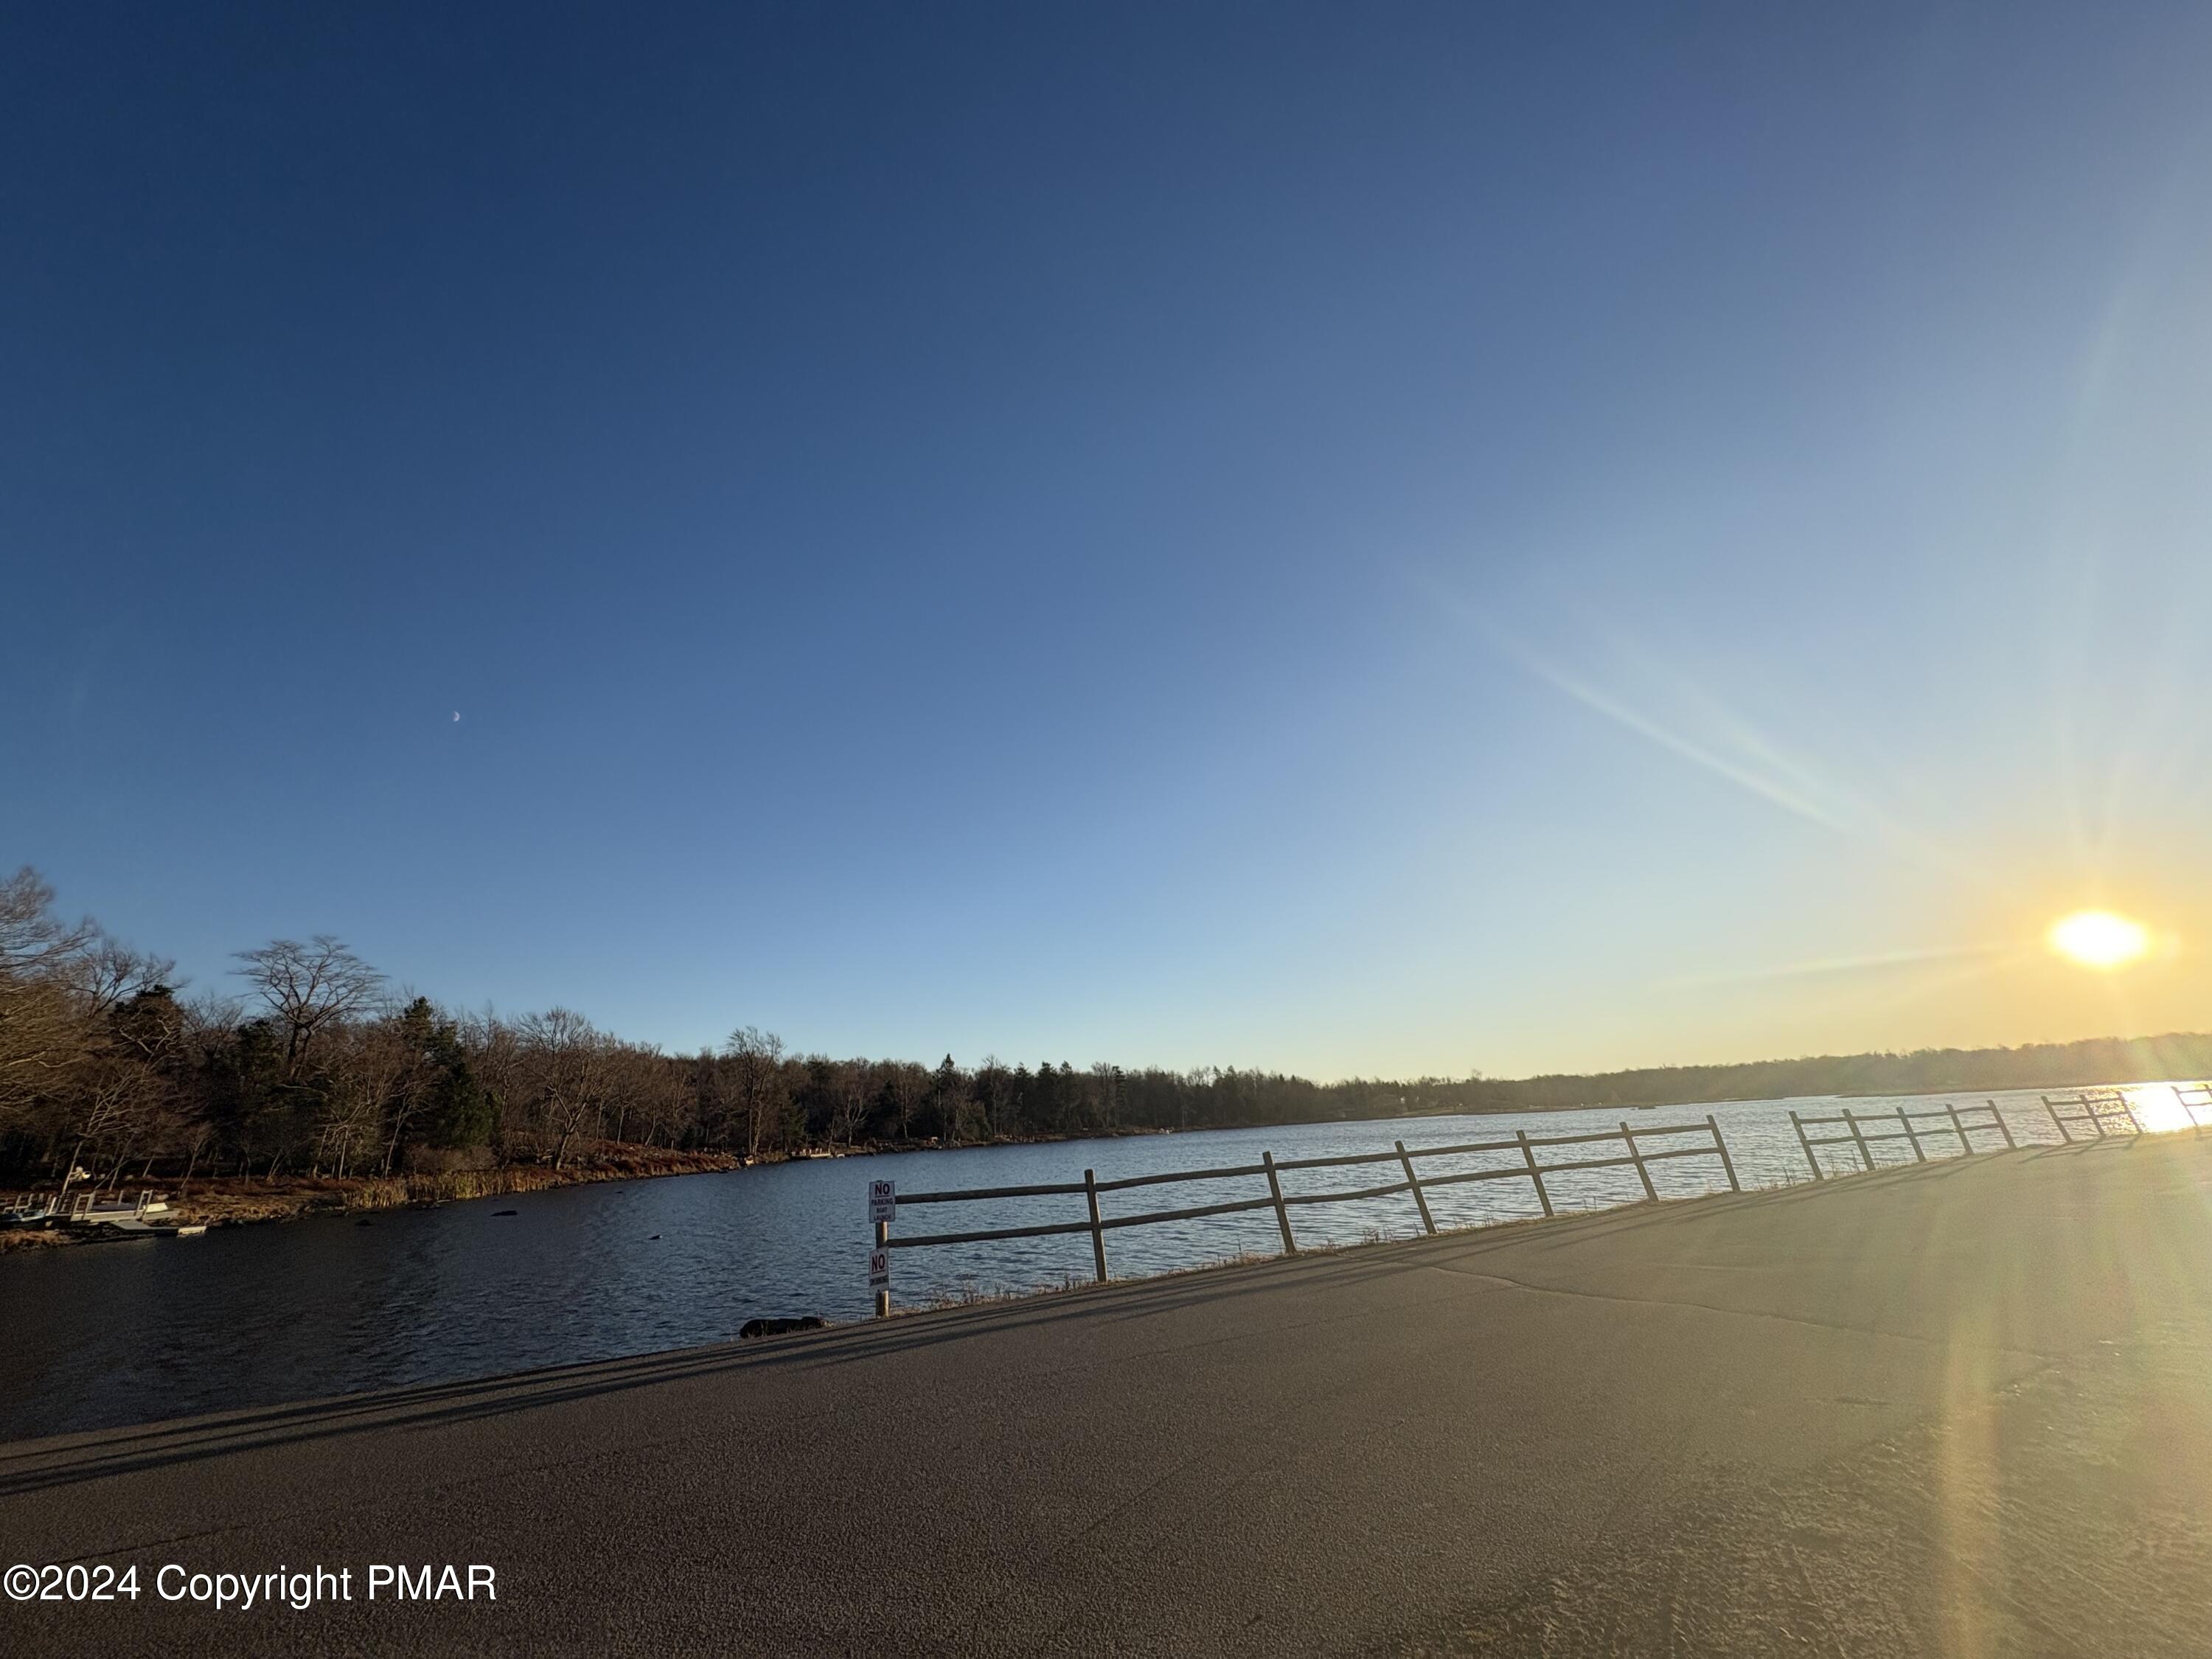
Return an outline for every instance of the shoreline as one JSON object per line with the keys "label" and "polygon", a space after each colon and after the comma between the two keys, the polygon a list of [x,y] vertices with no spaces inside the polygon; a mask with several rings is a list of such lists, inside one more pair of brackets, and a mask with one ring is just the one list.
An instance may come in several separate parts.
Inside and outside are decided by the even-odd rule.
{"label": "shoreline", "polygon": [[[743,1158],[722,1153],[638,1150],[603,1152],[592,1163],[558,1170],[546,1165],[514,1164],[478,1170],[362,1176],[302,1176],[281,1178],[274,1182],[252,1176],[200,1177],[170,1200],[166,1218],[175,1224],[234,1227],[294,1220],[313,1216],[370,1212],[498,1197],[603,1182],[726,1171],[744,1166]],[[0,1251],[103,1242],[103,1235],[52,1227],[14,1229],[0,1233]],[[159,1188],[150,1181],[115,1189],[119,1193]]]}
{"label": "shoreline", "polygon": [[[170,1200],[166,1218],[173,1224],[215,1227],[258,1225],[319,1216],[366,1213],[528,1194],[572,1186],[715,1173],[786,1163],[933,1151],[963,1151],[1176,1133],[1171,1130],[1128,1129],[1063,1136],[1008,1136],[946,1145],[935,1139],[843,1148],[808,1148],[750,1158],[734,1152],[650,1148],[634,1143],[608,1143],[568,1169],[527,1164],[504,1164],[481,1170],[343,1176],[198,1176]],[[110,1242],[115,1235],[57,1227],[0,1229],[0,1253]],[[114,1188],[117,1194],[161,1189],[157,1176]],[[35,1183],[15,1176],[0,1186],[35,1189]]]}

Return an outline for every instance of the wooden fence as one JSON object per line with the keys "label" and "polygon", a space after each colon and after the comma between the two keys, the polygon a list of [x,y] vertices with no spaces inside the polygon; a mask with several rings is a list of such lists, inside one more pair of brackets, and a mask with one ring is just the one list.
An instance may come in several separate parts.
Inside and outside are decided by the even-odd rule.
{"label": "wooden fence", "polygon": [[[2106,1139],[2106,1122],[2126,1123],[2126,1130],[2117,1132],[2140,1137],[2144,1128],[2122,1091],[2081,1091],[2069,1097],[2041,1096],[2042,1103],[2065,1144],[2075,1139],[2068,1126],[2087,1124],[2093,1132],[2091,1139]],[[2063,1107],[2078,1109],[2073,1113],[2061,1113]]]}
{"label": "wooden fence", "polygon": [[[1289,1212],[1299,1206],[1353,1202],[1407,1194],[1427,1235],[1438,1232],[1426,1195],[1439,1187],[1499,1180],[1528,1179],[1545,1217],[1556,1213],[1546,1176],[1583,1170],[1633,1167],[1648,1201],[1660,1197],[1648,1165],[1669,1158],[1717,1157],[1732,1192],[1744,1190],[1714,1115],[1698,1123],[1638,1128],[1623,1121],[1616,1131],[1537,1137],[1519,1130],[1510,1139],[1409,1150],[1401,1140],[1387,1152],[1280,1160],[1264,1152],[1256,1164],[1098,1180],[1090,1169],[1080,1182],[896,1194],[896,1208],[1043,1197],[1084,1198],[1084,1219],[892,1237],[887,1223],[875,1226],[878,1249],[905,1249],[1081,1234],[1090,1236],[1095,1277],[1103,1284],[1109,1276],[1105,1235],[1115,1230],[1267,1210],[1273,1212],[1285,1255],[1298,1252]],[[1875,1169],[1873,1142],[1904,1140],[1924,1164],[1927,1141],[1955,1139],[1960,1155],[1976,1154],[1975,1134],[1998,1138],[2008,1151],[2019,1144],[1996,1102],[1862,1114],[1848,1108],[1830,1117],[1787,1114],[1816,1182],[1827,1180],[1817,1148],[1853,1146],[1862,1172]],[[1266,1182],[1264,1196],[1111,1216],[1102,1209],[1101,1198],[1134,1188],[1189,1182],[1257,1179]],[[2130,1135],[2145,1132],[2124,1091],[2112,1089],[2041,1099],[2063,1142],[2076,1141],[2069,1126],[2087,1125],[2094,1139],[2106,1138],[2107,1123],[2125,1123]],[[1285,1192],[1279,1178],[1286,1172],[1395,1164],[1399,1178],[1358,1188],[1308,1193]],[[1493,1168],[1422,1174],[1419,1160],[1517,1152],[1521,1162]],[[2173,1086],[2189,1124],[2201,1134],[2212,1122],[2212,1084]],[[1548,1163],[1539,1161],[1538,1151],[1610,1143],[1626,1147],[1623,1156]],[[1681,1136],[1701,1136],[1705,1143],[1646,1151],[1639,1142]],[[888,1291],[878,1291],[877,1312],[889,1313]],[[1808,1130],[1840,1126],[1844,1133],[1817,1136]]]}
{"label": "wooden fence", "polygon": [[2212,1113],[2212,1085],[2199,1084],[2193,1085],[2174,1085],[2177,1101],[2194,1133],[2201,1137],[2206,1126],[2204,1120],[2199,1115],[2200,1112]]}
{"label": "wooden fence", "polygon": [[[1970,1137],[1974,1133],[1997,1133],[2009,1150],[2017,1145],[1994,1100],[1983,1105],[1960,1109],[1953,1105],[1913,1112],[1899,1107],[1893,1113],[1863,1115],[1845,1108],[1839,1115],[1807,1118],[1793,1109],[1788,1114],[1816,1182],[1827,1179],[1814,1148],[1824,1146],[1855,1146],[1863,1172],[1875,1168],[1869,1142],[1903,1139],[1910,1144],[1917,1162],[1926,1162],[1925,1139],[1954,1135],[1963,1154],[1972,1154],[1975,1149]],[[1844,1125],[1848,1133],[1826,1137],[1808,1135],[1808,1127]],[[1899,1127],[1893,1130],[1883,1127],[1869,1133],[1866,1125],[1884,1126],[1893,1117]],[[1931,1128],[1915,1128],[1915,1123],[1942,1119]],[[1969,1116],[1984,1114],[1988,1121],[1967,1121]]]}
{"label": "wooden fence", "polygon": [[[1690,1157],[1717,1158],[1733,1192],[1743,1190],[1716,1121],[1710,1114],[1701,1123],[1635,1128],[1624,1121],[1618,1130],[1564,1136],[1533,1136],[1517,1130],[1512,1139],[1410,1149],[1401,1140],[1388,1152],[1279,1160],[1265,1151],[1259,1163],[1102,1180],[1087,1169],[1081,1182],[897,1194],[896,1207],[1047,1197],[1084,1197],[1087,1218],[1063,1222],[900,1237],[878,1227],[878,1248],[902,1249],[1088,1233],[1097,1280],[1109,1278],[1105,1234],[1114,1230],[1267,1210],[1274,1212],[1285,1255],[1298,1252],[1289,1212],[1294,1207],[1409,1195],[1426,1234],[1438,1231],[1426,1195],[1438,1187],[1501,1180],[1528,1179],[1545,1216],[1556,1213],[1545,1176],[1593,1170],[1633,1168],[1650,1201],[1659,1198],[1649,1166],[1660,1161]],[[1099,1200],[1106,1195],[1144,1187],[1264,1178],[1266,1195],[1119,1216],[1104,1214]],[[1287,1172],[1394,1164],[1401,1178],[1359,1188],[1307,1193],[1285,1192],[1279,1177]],[[1518,1152],[1520,1164],[1479,1170],[1421,1174],[1419,1160]],[[1618,1142],[1626,1149],[1622,1156],[1540,1163],[1538,1150]],[[1688,1135],[1703,1137],[1707,1144],[1644,1150],[1640,1142]],[[889,1311],[886,1292],[878,1296],[878,1314]]]}

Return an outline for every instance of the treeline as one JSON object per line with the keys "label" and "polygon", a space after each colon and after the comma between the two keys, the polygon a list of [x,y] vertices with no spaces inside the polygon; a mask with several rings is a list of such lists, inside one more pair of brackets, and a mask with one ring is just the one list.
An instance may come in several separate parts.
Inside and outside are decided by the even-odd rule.
{"label": "treeline", "polygon": [[1426,1113],[1656,1104],[1846,1093],[1974,1091],[2212,1075],[2212,1036],[1839,1057],[1527,1079],[1352,1079],[1325,1085],[1279,1073],[982,1062],[969,1066],[788,1054],[775,1036],[744,1025],[716,1048],[681,1055],[617,1037],[565,1008],[511,1018],[455,1011],[392,992],[386,978],[333,938],[275,941],[237,954],[243,996],[184,995],[172,963],[131,951],[89,922],[62,920],[49,887],[27,867],[0,883],[0,1170],[117,1182],[131,1174],[370,1175],[591,1159],[607,1142],[761,1158],[812,1150],[1398,1116]]}
{"label": "treeline", "polygon": [[1346,1095],[1293,1077],[1209,1069],[1187,1073],[1096,1066],[920,1063],[789,1054],[776,1036],[744,1025],[716,1048],[684,1055],[617,1037],[566,1008],[514,1017],[455,1011],[392,992],[386,977],[332,937],[274,941],[236,955],[243,997],[183,995],[172,962],[126,948],[89,921],[69,923],[55,912],[52,888],[27,867],[0,884],[0,1170],[115,1183],[132,1174],[368,1175],[534,1163],[562,1167],[611,1142],[761,1158],[873,1144],[965,1143],[1016,1138],[1304,1120],[1346,1114]]}
{"label": "treeline", "polygon": [[1462,1093],[1465,1109],[1532,1109],[1776,1099],[1833,1095],[1882,1095],[2038,1090],[2212,1077],[2212,1033],[2179,1033],[2138,1039],[2100,1038],[2065,1043],[1972,1049],[1947,1048],[1636,1070],[1595,1075],[1558,1075],[1468,1085]]}

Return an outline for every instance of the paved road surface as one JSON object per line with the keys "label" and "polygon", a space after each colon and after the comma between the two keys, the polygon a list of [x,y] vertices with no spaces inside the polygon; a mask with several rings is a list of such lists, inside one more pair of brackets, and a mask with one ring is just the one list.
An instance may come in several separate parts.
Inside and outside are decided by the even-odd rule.
{"label": "paved road surface", "polygon": [[[1624,1211],[639,1360],[0,1446],[0,1562],[137,1561],[149,1594],[101,1607],[0,1604],[0,1650],[10,1653],[1252,1653],[1436,1651],[2191,1652],[2212,1638],[2212,1553],[2197,1516],[2211,1514],[2212,1146],[2169,1136],[2142,1146],[2023,1152],[1788,1190]],[[254,1572],[320,1563],[354,1570],[352,1603],[219,1613],[151,1595],[155,1568]],[[492,1564],[498,1601],[414,1606],[361,1601],[368,1563]]]}

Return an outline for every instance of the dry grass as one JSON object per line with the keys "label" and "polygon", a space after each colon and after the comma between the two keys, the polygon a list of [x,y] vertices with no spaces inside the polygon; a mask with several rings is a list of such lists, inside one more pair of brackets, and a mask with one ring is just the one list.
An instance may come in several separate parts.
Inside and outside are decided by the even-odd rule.
{"label": "dry grass", "polygon": [[[169,1218],[185,1224],[224,1225],[287,1219],[317,1213],[349,1213],[516,1194],[580,1183],[725,1170],[740,1167],[742,1160],[727,1154],[678,1152],[616,1145],[603,1146],[561,1170],[534,1164],[497,1166],[485,1170],[373,1176],[282,1176],[273,1182],[256,1177],[203,1178],[170,1198]],[[0,1249],[70,1242],[64,1231],[27,1231],[0,1235]]]}

